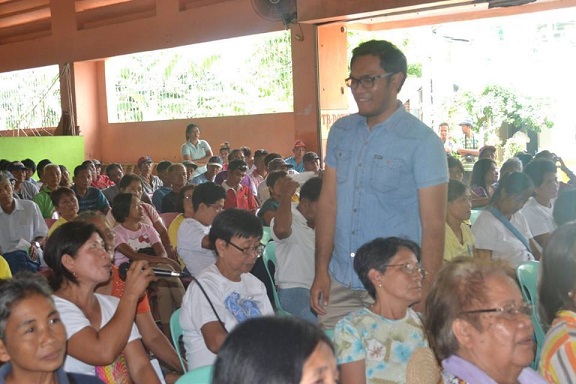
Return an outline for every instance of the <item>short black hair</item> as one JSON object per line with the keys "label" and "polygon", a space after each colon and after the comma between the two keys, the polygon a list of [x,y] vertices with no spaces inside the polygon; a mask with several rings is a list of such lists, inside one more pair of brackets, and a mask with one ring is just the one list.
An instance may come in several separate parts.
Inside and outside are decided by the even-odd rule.
{"label": "short black hair", "polygon": [[30,169],[34,172],[36,172],[36,166],[35,162],[31,159],[28,158],[21,161],[24,165],[25,167]]}
{"label": "short black hair", "polygon": [[212,224],[209,234],[210,243],[215,246],[216,240],[221,239],[228,243],[235,236],[243,238],[250,238],[252,237],[261,239],[263,234],[263,229],[260,220],[253,214],[245,210],[235,208],[231,208],[219,213],[215,218]]}
{"label": "short black hair", "polygon": [[276,170],[270,173],[269,173],[266,179],[266,186],[269,187],[273,187],[278,180],[282,178],[287,176],[289,174],[284,170]]}
{"label": "short black hair", "polygon": [[305,199],[311,202],[314,202],[318,200],[322,186],[322,177],[313,177],[306,181],[302,186],[300,190],[300,200]]}
{"label": "short black hair", "polygon": [[74,191],[71,189],[67,187],[61,187],[50,193],[50,198],[52,202],[52,203],[55,207],[59,205],[60,199],[64,196],[76,196]]}
{"label": "short black hair", "polygon": [[283,156],[278,153],[270,153],[265,156],[264,161],[264,162],[267,167],[269,163],[274,159],[279,158],[283,158],[281,157]]}
{"label": "short black hair", "polygon": [[88,166],[83,163],[83,164],[76,166],[74,170],[74,177],[75,177],[79,176],[80,172],[84,171],[84,170],[90,173]]}
{"label": "short black hair", "polygon": [[407,60],[405,54],[393,44],[384,40],[371,40],[360,44],[360,45],[353,49],[350,65],[351,68],[357,58],[361,56],[372,55],[378,57],[380,60],[380,67],[388,73],[402,73],[404,78],[398,90],[399,93],[407,74]]}
{"label": "short black hair", "polygon": [[125,174],[120,181],[118,187],[121,191],[128,187],[131,183],[135,181],[139,181],[142,185],[142,181],[139,176],[138,176],[134,174]]}
{"label": "short black hair", "polygon": [[74,221],[63,224],[54,231],[47,240],[44,249],[44,259],[48,266],[54,271],[54,275],[50,280],[50,285],[55,291],[59,289],[63,281],[66,280],[74,284],[78,283],[76,277],[62,265],[62,256],[69,255],[75,258],[78,251],[88,240],[94,233],[98,233],[102,239],[105,239],[104,235],[92,224],[88,223]]}
{"label": "short black hair", "polygon": [[162,160],[156,165],[156,169],[157,173],[161,172],[169,168],[174,164],[171,162],[166,160]]}
{"label": "short black hair", "polygon": [[114,218],[118,223],[123,223],[129,215],[131,206],[131,200],[134,195],[130,193],[119,193],[113,200],[112,207],[111,211]]}
{"label": "short black hair", "polygon": [[460,197],[464,195],[464,194],[468,188],[465,184],[457,180],[453,180],[451,179],[448,184],[448,188],[447,199],[448,202],[452,202]]}
{"label": "short black hair", "polygon": [[43,170],[45,166],[52,163],[52,161],[48,159],[44,159],[40,161],[39,161],[37,165],[37,172],[39,177],[41,177]]}
{"label": "short black hair", "polygon": [[546,173],[552,173],[556,174],[557,170],[556,166],[553,162],[548,160],[535,158],[531,161],[524,167],[523,172],[529,176],[533,183],[535,187],[539,186],[543,183],[544,179]]}
{"label": "short black hair", "polygon": [[533,184],[529,177],[525,173],[521,172],[512,172],[503,176],[500,180],[496,189],[491,198],[490,202],[493,203],[500,199],[503,190],[506,190],[507,194],[518,195],[522,194],[526,190],[533,188]]}
{"label": "short black hair", "polygon": [[121,165],[118,163],[112,163],[107,166],[105,171],[108,176],[114,169],[118,169],[123,170],[122,165]]}
{"label": "short black hair", "polygon": [[324,331],[317,326],[307,321],[293,317],[260,317],[250,319],[237,326],[227,337],[218,353],[214,367],[212,384],[247,384],[260,383],[291,384],[301,382],[304,364],[316,349],[321,342],[333,350],[332,344]]}
{"label": "short black hair", "polygon": [[354,269],[365,288],[372,298],[376,298],[376,290],[368,275],[369,271],[373,269],[384,271],[386,266],[395,255],[397,254],[401,247],[405,247],[414,253],[420,263],[420,247],[414,242],[408,239],[397,237],[389,237],[387,238],[377,238],[361,246],[355,254],[353,262]]}
{"label": "short black hair", "polygon": [[212,182],[205,182],[195,187],[192,196],[192,203],[194,212],[198,211],[198,209],[201,203],[208,205],[214,204],[217,201],[226,198],[226,193],[223,187]]}

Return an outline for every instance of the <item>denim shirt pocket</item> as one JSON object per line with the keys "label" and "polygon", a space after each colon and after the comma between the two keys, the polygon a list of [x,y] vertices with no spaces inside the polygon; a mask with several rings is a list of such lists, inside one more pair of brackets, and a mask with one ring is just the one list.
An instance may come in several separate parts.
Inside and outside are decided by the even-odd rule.
{"label": "denim shirt pocket", "polygon": [[349,149],[336,149],[336,164],[337,183],[343,183],[347,181],[349,177],[349,173],[351,165],[352,151]]}
{"label": "denim shirt pocket", "polygon": [[380,192],[396,192],[403,193],[407,184],[406,178],[411,176],[404,160],[396,158],[388,158],[382,155],[376,154],[373,158],[371,181],[373,188]]}

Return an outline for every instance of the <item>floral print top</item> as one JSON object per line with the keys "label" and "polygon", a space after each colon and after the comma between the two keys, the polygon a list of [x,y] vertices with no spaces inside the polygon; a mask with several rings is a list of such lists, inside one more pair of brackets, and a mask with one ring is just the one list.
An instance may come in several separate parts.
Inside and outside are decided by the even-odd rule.
{"label": "floral print top", "polygon": [[416,312],[409,308],[404,319],[390,320],[374,313],[367,308],[363,308],[348,315],[339,321],[335,329],[334,341],[338,364],[344,364],[361,360],[365,360],[366,378],[366,384],[395,383],[405,383],[407,364],[413,352],[418,348],[428,346],[424,333],[421,320]]}

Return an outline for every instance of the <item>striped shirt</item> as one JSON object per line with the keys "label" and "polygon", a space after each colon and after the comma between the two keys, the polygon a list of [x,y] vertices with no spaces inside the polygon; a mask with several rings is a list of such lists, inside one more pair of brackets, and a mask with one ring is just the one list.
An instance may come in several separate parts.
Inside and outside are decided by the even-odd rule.
{"label": "striped shirt", "polygon": [[560,383],[565,384],[572,383],[576,383],[576,312],[563,310],[559,311],[550,329],[546,335],[545,341],[542,350],[539,366],[539,373],[550,383]]}

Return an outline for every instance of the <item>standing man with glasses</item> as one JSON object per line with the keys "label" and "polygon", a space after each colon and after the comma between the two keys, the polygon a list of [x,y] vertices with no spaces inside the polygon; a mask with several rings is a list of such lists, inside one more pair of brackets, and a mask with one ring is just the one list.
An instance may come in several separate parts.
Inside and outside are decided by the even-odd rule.
{"label": "standing man with glasses", "polygon": [[346,81],[358,106],[358,113],[340,119],[331,128],[328,140],[316,231],[315,279],[311,289],[311,307],[318,313],[321,324],[326,328],[333,328],[338,320],[348,313],[371,303],[371,299],[353,269],[353,259],[356,251],[361,245],[378,237],[405,237],[418,243],[422,249],[422,265],[431,275],[424,280],[423,300],[442,262],[444,243],[444,224],[448,175],[446,159],[442,143],[434,131],[408,112],[397,98],[407,74],[407,63],[404,54],[390,42],[373,40],[364,43],[353,50],[350,76]]}

